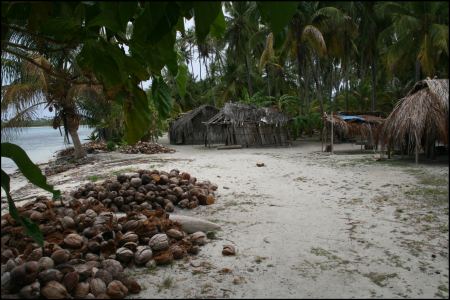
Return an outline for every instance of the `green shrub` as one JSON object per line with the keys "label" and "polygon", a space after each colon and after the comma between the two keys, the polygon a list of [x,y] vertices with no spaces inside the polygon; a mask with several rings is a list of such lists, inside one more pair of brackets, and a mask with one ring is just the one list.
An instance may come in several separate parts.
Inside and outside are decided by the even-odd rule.
{"label": "green shrub", "polygon": [[107,148],[110,152],[111,151],[115,150],[116,146],[116,145],[117,144],[112,141],[108,141],[107,144]]}

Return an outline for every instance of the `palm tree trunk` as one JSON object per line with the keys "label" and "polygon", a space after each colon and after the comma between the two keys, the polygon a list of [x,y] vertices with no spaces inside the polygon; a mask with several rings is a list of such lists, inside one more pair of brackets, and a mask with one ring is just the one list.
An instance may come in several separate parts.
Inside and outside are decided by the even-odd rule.
{"label": "palm tree trunk", "polygon": [[312,71],[313,75],[316,85],[316,89],[318,94],[320,109],[321,116],[323,117],[324,113],[324,106],[323,99],[324,97],[321,86],[320,87],[319,77],[317,69],[320,70],[320,66],[319,61],[317,61],[316,68],[312,67],[313,73]]}
{"label": "palm tree trunk", "polygon": [[376,101],[375,97],[376,91],[376,65],[375,58],[372,58],[371,71],[372,88],[372,92],[371,110],[373,113],[375,110],[375,105]]}
{"label": "palm tree trunk", "polygon": [[206,57],[203,57],[203,63],[205,66],[206,73],[204,85],[205,85],[205,89],[207,85],[207,78],[210,78],[209,70],[207,64]]}
{"label": "palm tree trunk", "polygon": [[420,62],[417,58],[416,60],[415,67],[415,78],[416,82],[420,80],[421,76],[421,69]]}
{"label": "palm tree trunk", "polygon": [[213,92],[212,94],[213,106],[216,106],[216,93],[214,88],[216,84],[215,83],[215,76],[214,72],[215,68],[214,67],[215,58],[215,54],[213,51],[212,56],[212,63],[211,63],[213,67],[212,69],[211,76],[211,81],[212,85],[211,88]]}
{"label": "palm tree trunk", "polygon": [[[304,102],[301,96],[301,73],[302,69],[301,66],[303,59],[303,57],[301,51],[301,46],[298,41],[297,44],[297,53],[296,60],[297,64],[298,82],[298,92],[300,108],[301,115],[305,114],[304,113]],[[297,33],[297,37],[299,38],[299,33]]]}
{"label": "palm tree trunk", "polygon": [[201,58],[199,46],[197,46],[198,56],[199,67],[199,71],[200,81],[202,81],[201,62]]}
{"label": "palm tree trunk", "polygon": [[[305,66],[305,70],[306,70],[305,75],[305,88],[304,92],[305,112],[308,113],[309,113],[310,107],[309,94],[310,76],[310,72],[306,68],[306,63]],[[311,69],[314,66],[310,66]],[[312,64],[312,59],[311,62]]]}
{"label": "palm tree trunk", "polygon": [[303,115],[304,113],[304,99],[302,99],[301,87],[301,83],[302,65],[304,58],[302,48],[301,40],[301,36],[303,31],[303,27],[301,24],[300,19],[296,15],[295,22],[295,34],[296,56],[297,70],[298,80],[298,91],[300,114]]}
{"label": "palm tree trunk", "polygon": [[249,94],[250,98],[253,94],[253,90],[252,87],[251,76],[248,61],[248,56],[246,56],[245,59],[246,59],[245,61],[247,76],[247,81]]}
{"label": "palm tree trunk", "polygon": [[79,159],[86,156],[86,153],[83,148],[81,143],[76,129],[70,128],[69,129],[69,133],[72,139],[74,147],[74,155],[75,159]]}
{"label": "palm tree trunk", "polygon": [[344,74],[345,86],[345,104],[346,110],[348,113],[349,109],[348,97],[349,87],[348,64],[347,60],[346,59],[345,66]]}
{"label": "palm tree trunk", "polygon": [[193,48],[191,44],[190,49],[190,61],[191,69],[191,73],[194,77],[193,61],[194,58],[193,53]]}
{"label": "palm tree trunk", "polygon": [[68,114],[67,115],[67,128],[70,135],[71,136],[74,147],[74,155],[75,159],[78,159],[86,156],[86,153],[83,148],[78,135],[79,120],[75,113],[73,112]]}

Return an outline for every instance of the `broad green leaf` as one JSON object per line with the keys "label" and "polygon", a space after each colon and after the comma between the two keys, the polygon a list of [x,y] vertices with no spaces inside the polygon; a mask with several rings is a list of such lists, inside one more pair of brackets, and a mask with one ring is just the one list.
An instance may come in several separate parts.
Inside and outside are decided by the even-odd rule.
{"label": "broad green leaf", "polygon": [[186,64],[184,63],[182,63],[178,65],[178,73],[176,77],[175,78],[178,91],[178,92],[182,99],[183,98],[184,98],[186,91],[186,85],[188,77],[188,68]]}
{"label": "broad green leaf", "polygon": [[280,49],[283,45],[286,40],[287,34],[287,30],[282,30],[275,34],[274,37],[273,45],[274,49]]}
{"label": "broad green leaf", "polygon": [[173,29],[175,28],[178,22],[180,15],[180,10],[177,4],[173,2],[169,2],[166,7],[162,17],[155,25],[153,30],[149,32],[148,38],[148,42],[152,43],[156,43],[160,41],[165,35],[172,32],[172,34],[174,33]]}
{"label": "broad green leaf", "polygon": [[173,100],[171,97],[170,89],[164,81],[162,77],[157,77],[153,80],[151,89],[152,95],[152,99],[157,110],[159,115],[163,118],[169,117],[173,104]]}
{"label": "broad green leaf", "polygon": [[107,89],[115,88],[119,86],[123,85],[123,78],[118,65],[109,52],[104,49],[105,48],[101,41],[87,41],[84,45],[79,55],[77,56],[78,64],[85,70],[94,72],[97,78],[102,81]]}
{"label": "broad green leaf", "polygon": [[183,34],[185,33],[184,20],[183,16],[182,18],[181,16],[178,20],[178,21],[175,27],[177,31],[178,31]]}
{"label": "broad green leaf", "polygon": [[118,17],[120,21],[120,25],[123,32],[125,32],[128,22],[133,18],[137,11],[137,2],[133,1],[120,1],[122,2],[118,2]]}
{"label": "broad green leaf", "polygon": [[104,26],[109,29],[117,32],[121,31],[121,27],[114,10],[102,9],[100,13],[86,24],[88,28],[93,27],[100,27]]}
{"label": "broad green leaf", "polygon": [[9,212],[12,217],[20,224],[25,228],[25,232],[31,237],[43,248],[44,243],[44,239],[42,233],[37,225],[31,221],[27,218],[20,216],[18,212],[14,202],[10,194],[10,178],[8,174],[1,168],[1,185],[5,192],[7,197]]}
{"label": "broad green leaf", "polygon": [[104,26],[109,29],[116,33],[125,32],[129,20],[133,18],[137,11],[137,3],[133,1],[129,1],[127,2],[99,2],[100,11],[95,17],[91,17],[87,23],[88,28],[96,26]]}
{"label": "broad green leaf", "polygon": [[158,74],[165,65],[167,65],[172,74],[177,75],[176,62],[177,57],[174,49],[175,39],[175,34],[171,32],[163,37],[158,43],[154,44],[148,44],[144,45],[133,41],[130,45],[130,51],[134,57],[136,57],[150,67],[151,71]]}
{"label": "broad green leaf", "polygon": [[210,31],[210,28],[213,23],[222,9],[221,2],[216,2],[206,1],[202,2],[194,2],[195,26],[195,31],[199,42],[202,43],[205,39],[207,35]]}
{"label": "broad green leaf", "polygon": [[222,10],[220,10],[216,18],[212,24],[211,27],[211,35],[216,38],[221,38],[225,31],[226,25],[225,19],[223,14]]}
{"label": "broad green leaf", "polygon": [[152,39],[154,42],[157,41],[165,35],[162,33],[155,31],[156,26],[166,17],[166,10],[167,2],[145,2],[143,11],[137,16],[135,21],[133,25],[133,31],[132,40],[136,43],[141,45],[145,45]]}
{"label": "broad green leaf", "polygon": [[35,185],[44,189],[52,193],[54,199],[60,198],[60,190],[54,190],[53,187],[46,182],[46,177],[42,174],[40,169],[32,162],[26,153],[22,148],[17,145],[10,143],[1,143],[1,156],[9,158],[13,160],[21,172],[29,181]]}
{"label": "broad green leaf", "polygon": [[137,77],[141,82],[148,79],[149,75],[145,68],[134,59],[131,57],[126,55],[123,50],[118,47],[117,45],[109,43],[102,41],[102,47],[104,48],[104,52],[112,57],[116,63],[119,69],[119,75],[122,75],[122,82],[126,82],[128,80],[130,73]]}
{"label": "broad green leaf", "polygon": [[297,12],[298,2],[278,1],[258,1],[257,4],[260,13],[263,19],[268,22],[272,31],[276,35],[280,31],[288,24],[295,13]]}
{"label": "broad green leaf", "polygon": [[150,125],[151,116],[148,99],[144,91],[138,87],[134,87],[132,95],[128,97],[125,96],[125,94],[121,94],[117,97],[121,97],[124,104],[123,106],[124,110],[125,122],[125,139],[128,144],[135,144],[143,136],[147,133]]}
{"label": "broad green leaf", "polygon": [[31,237],[42,247],[44,246],[44,238],[42,233],[38,225],[29,219],[25,217],[21,217],[21,220],[27,234]]}
{"label": "broad green leaf", "polygon": [[182,16],[189,20],[193,17],[193,12],[194,2],[192,1],[178,1],[177,3],[180,7],[180,11]]}
{"label": "broad green leaf", "polygon": [[51,36],[56,39],[63,41],[69,41],[77,38],[81,35],[83,30],[80,25],[76,20],[72,18],[57,17],[55,18],[50,18],[45,22],[40,25],[40,30],[44,36]]}

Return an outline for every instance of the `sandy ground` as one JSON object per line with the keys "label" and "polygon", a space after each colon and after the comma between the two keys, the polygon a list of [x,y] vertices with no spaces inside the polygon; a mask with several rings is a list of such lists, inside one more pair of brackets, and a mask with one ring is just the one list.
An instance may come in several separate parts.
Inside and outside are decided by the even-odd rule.
{"label": "sandy ground", "polygon": [[[119,172],[130,172],[142,168],[187,171],[200,180],[209,180],[219,185],[216,204],[191,210],[177,210],[176,213],[199,217],[218,223],[222,228],[197,256],[152,270],[143,268],[131,270],[143,287],[143,291],[132,298],[381,298],[448,298],[449,275],[448,190],[448,162],[416,165],[411,161],[375,161],[371,151],[361,153],[360,146],[345,144],[336,145],[336,154],[322,153],[320,141],[296,141],[292,147],[225,150],[209,149],[202,146],[170,146],[178,151],[172,154],[134,155],[115,153],[98,154],[94,163],[48,177],[51,183],[64,190],[92,180],[100,180],[113,176]],[[13,197],[23,199],[46,193],[27,184],[19,174],[12,177]],[[234,244],[238,251],[237,256],[225,257],[221,253],[224,244]],[[256,162],[263,162],[265,167],[257,167]],[[2,201],[2,213],[6,207]]]}

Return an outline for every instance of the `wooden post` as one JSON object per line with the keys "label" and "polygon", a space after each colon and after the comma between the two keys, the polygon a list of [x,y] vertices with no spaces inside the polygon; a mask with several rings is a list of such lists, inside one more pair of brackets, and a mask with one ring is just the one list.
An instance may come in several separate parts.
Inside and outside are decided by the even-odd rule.
{"label": "wooden post", "polygon": [[205,147],[208,147],[208,139],[209,135],[208,132],[209,130],[208,129],[209,127],[206,123],[206,130],[205,143]]}
{"label": "wooden post", "polygon": [[419,154],[419,143],[418,139],[417,132],[415,132],[415,138],[416,142],[415,149],[415,163],[418,164]]}
{"label": "wooden post", "polygon": [[322,141],[322,153],[323,151],[323,142],[325,131],[327,125],[326,122],[326,118],[325,120],[324,116],[322,116],[323,120],[323,125],[321,133],[320,131],[321,135],[320,133],[320,138]]}
{"label": "wooden post", "polygon": [[333,130],[334,124],[333,111],[331,111],[331,151],[330,151],[332,155],[333,153],[333,134],[334,136]]}
{"label": "wooden post", "polygon": [[325,152],[326,150],[326,146],[328,142],[328,129],[325,121],[324,124],[325,122],[324,126],[325,126],[323,130],[324,130],[323,134],[323,138],[325,146]]}

